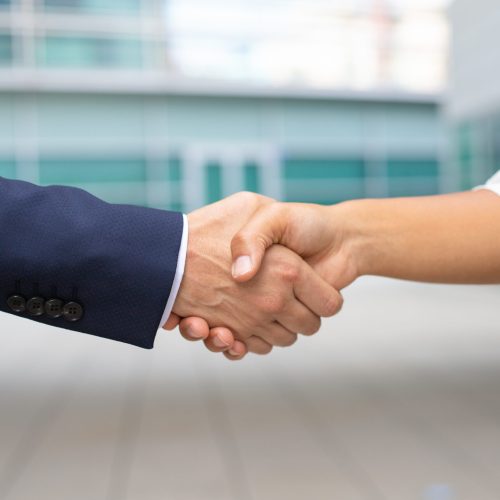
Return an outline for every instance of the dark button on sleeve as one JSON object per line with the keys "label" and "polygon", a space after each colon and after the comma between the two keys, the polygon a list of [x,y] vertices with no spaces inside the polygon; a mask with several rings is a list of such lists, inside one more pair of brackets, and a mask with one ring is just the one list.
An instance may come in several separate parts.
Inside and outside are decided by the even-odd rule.
{"label": "dark button on sleeve", "polygon": [[31,297],[33,298],[29,299],[26,305],[26,309],[29,315],[34,316],[42,316],[44,313],[44,309],[45,301],[43,298],[39,297]]}
{"label": "dark button on sleeve", "polygon": [[19,295],[14,295],[10,297],[9,297],[7,301],[8,306],[13,312],[18,313],[23,313],[26,309],[26,302],[25,298]]}
{"label": "dark button on sleeve", "polygon": [[74,302],[69,302],[64,306],[63,313],[65,319],[70,322],[75,322],[80,320],[83,316],[84,311],[82,306],[78,303]]}
{"label": "dark button on sleeve", "polygon": [[55,319],[60,317],[63,316],[63,312],[64,304],[62,300],[58,299],[49,299],[45,304],[45,311],[46,315],[50,317]]}

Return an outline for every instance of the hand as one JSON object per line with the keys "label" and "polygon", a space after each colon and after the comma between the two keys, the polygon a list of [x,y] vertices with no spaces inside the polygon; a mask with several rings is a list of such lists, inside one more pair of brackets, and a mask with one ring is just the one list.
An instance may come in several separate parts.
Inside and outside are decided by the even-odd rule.
{"label": "hand", "polygon": [[[279,243],[288,247],[301,256],[331,285],[339,290],[347,286],[359,276],[358,266],[354,256],[353,249],[349,247],[348,240],[346,204],[337,205],[332,207],[304,204],[267,203],[255,212],[252,217],[238,232],[232,239],[233,275],[236,280],[242,282],[252,279],[259,270],[266,251],[272,244]],[[181,321],[180,330],[186,335],[189,326],[191,334],[209,333],[209,326],[200,318],[189,318]],[[246,354],[242,346],[237,345],[237,356],[227,356],[231,359],[240,359]],[[226,342],[232,343],[231,332],[224,330]]]}
{"label": "hand", "polygon": [[[262,262],[261,274],[249,283],[237,284],[232,278],[229,270],[231,266],[230,241],[237,230],[261,208],[270,204],[270,200],[245,193],[241,193],[189,215],[190,236],[185,275],[173,312],[181,317],[196,316],[206,319],[208,326],[229,328],[233,331],[237,339],[244,341],[250,351],[263,354],[269,352],[274,345],[286,346],[295,342],[297,333],[313,334],[320,327],[320,316],[330,316],[337,312],[342,302],[340,294],[323,280],[301,259],[290,250],[277,246],[268,251]],[[195,321],[191,317],[184,325],[186,330]],[[201,335],[206,338],[207,327]]]}
{"label": "hand", "polygon": [[340,290],[352,283],[360,274],[359,261],[355,259],[356,253],[350,244],[348,226],[348,218],[349,203],[330,206],[284,203],[271,203],[259,208],[252,217],[234,236],[231,243],[233,262],[233,276],[236,281],[244,282],[253,278],[259,270],[266,250],[274,244],[280,244],[292,250],[304,259],[332,286]]}

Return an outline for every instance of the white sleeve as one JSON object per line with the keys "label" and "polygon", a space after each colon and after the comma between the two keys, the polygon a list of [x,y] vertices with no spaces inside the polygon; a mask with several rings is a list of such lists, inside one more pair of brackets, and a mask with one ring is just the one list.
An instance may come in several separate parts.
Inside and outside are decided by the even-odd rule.
{"label": "white sleeve", "polygon": [[183,230],[180,247],[176,269],[176,272],[169,297],[159,327],[160,328],[165,324],[173,308],[183,277],[187,253],[188,241],[188,220],[185,214],[183,216]]}
{"label": "white sleeve", "polygon": [[500,195],[500,171],[498,171],[493,177],[488,180],[486,184],[476,187],[475,190],[484,189],[490,190],[494,192],[499,195]]}

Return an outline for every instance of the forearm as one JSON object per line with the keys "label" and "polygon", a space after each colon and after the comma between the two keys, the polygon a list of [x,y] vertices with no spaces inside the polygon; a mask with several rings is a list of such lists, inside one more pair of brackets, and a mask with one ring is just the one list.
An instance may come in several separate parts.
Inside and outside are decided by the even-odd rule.
{"label": "forearm", "polygon": [[417,281],[452,283],[500,283],[500,198],[494,193],[485,190],[441,196],[376,200],[362,200],[349,202],[332,207],[332,215],[344,217],[343,240],[345,248],[353,257],[359,275],[377,275]]}

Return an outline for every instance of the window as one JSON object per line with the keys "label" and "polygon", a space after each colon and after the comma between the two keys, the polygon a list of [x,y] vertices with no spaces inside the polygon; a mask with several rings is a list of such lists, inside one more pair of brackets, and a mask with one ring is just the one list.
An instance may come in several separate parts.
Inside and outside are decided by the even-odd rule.
{"label": "window", "polygon": [[37,58],[39,63],[46,66],[75,68],[73,67],[136,68],[142,66],[142,45],[139,40],[122,38],[123,39],[92,38],[63,36],[49,36],[39,44]]}
{"label": "window", "polygon": [[473,151],[472,128],[470,124],[466,123],[458,127],[456,133],[457,151],[461,177],[461,188],[464,190],[470,189],[473,185],[472,177],[473,157]]}
{"label": "window", "polygon": [[389,159],[387,163],[387,173],[390,178],[395,177],[434,177],[438,176],[439,170],[437,159]]}
{"label": "window", "polygon": [[0,66],[4,65],[8,65],[12,63],[13,57],[13,49],[12,36],[9,34],[0,34]]}
{"label": "window", "polygon": [[428,158],[413,158],[407,159],[401,158],[397,159],[393,158],[388,160],[387,164],[388,186],[388,192],[389,196],[411,196],[430,195],[437,194],[439,190],[439,183],[438,179],[439,173],[439,164],[436,159]]}
{"label": "window", "polygon": [[65,10],[63,11],[73,10],[93,13],[94,12],[128,13],[136,13],[140,11],[140,0],[43,0],[43,4],[46,9],[55,10]]}
{"label": "window", "polygon": [[364,174],[365,170],[363,160],[358,158],[295,157],[285,159],[284,166],[284,188],[286,201],[296,201],[328,204],[349,199],[364,197]]}
{"label": "window", "polygon": [[260,184],[259,167],[254,164],[248,164],[244,166],[244,190],[258,193],[260,188]]}
{"label": "window", "polygon": [[40,161],[40,179],[42,184],[76,184],[76,185],[88,183],[128,183],[133,182],[137,183],[146,181],[146,165],[144,160],[140,159],[106,159],[90,158],[86,159],[56,158],[42,158]]}
{"label": "window", "polygon": [[12,160],[0,159],[0,177],[12,178],[16,178],[16,165],[14,160]]}
{"label": "window", "polygon": [[10,6],[11,2],[11,0],[0,0],[0,9],[6,7]]}
{"label": "window", "polygon": [[405,179],[401,178],[393,178],[388,180],[388,195],[392,197],[417,196],[432,195],[438,194],[439,190],[439,185],[438,178],[434,178],[409,178]]}
{"label": "window", "polygon": [[362,159],[348,159],[326,158],[289,158],[285,160],[285,175],[286,179],[323,179],[346,178],[362,178],[364,175],[364,164]]}
{"label": "window", "polygon": [[206,197],[207,203],[211,203],[219,200],[223,197],[222,194],[222,169],[220,165],[215,163],[211,163],[206,166],[205,174],[206,178],[205,186],[206,184]]}

